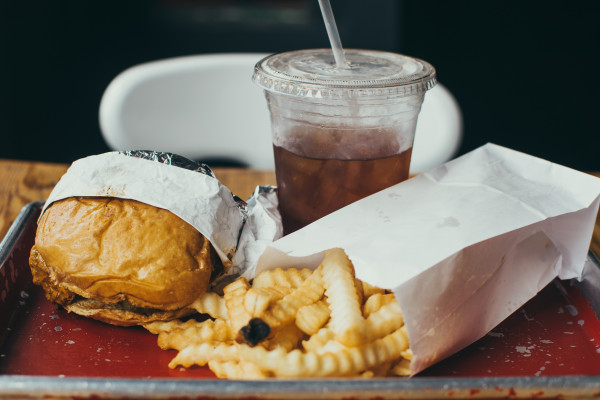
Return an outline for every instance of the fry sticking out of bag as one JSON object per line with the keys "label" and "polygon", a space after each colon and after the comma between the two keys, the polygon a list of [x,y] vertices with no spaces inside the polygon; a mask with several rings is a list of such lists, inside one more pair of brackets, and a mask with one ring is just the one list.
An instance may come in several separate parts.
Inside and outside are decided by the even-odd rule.
{"label": "fry sticking out of bag", "polygon": [[358,346],[365,341],[365,328],[364,319],[362,315],[362,309],[355,286],[354,270],[350,262],[344,252],[336,250],[327,250],[321,265],[323,269],[322,273],[325,286],[325,290],[331,311],[331,316],[330,327],[335,332],[337,340],[343,344],[349,346]]}

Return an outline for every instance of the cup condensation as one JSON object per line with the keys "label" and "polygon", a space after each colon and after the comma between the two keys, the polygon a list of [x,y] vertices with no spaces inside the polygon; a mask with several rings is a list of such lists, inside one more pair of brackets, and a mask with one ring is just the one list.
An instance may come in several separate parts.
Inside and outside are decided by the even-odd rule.
{"label": "cup condensation", "polygon": [[380,51],[345,49],[348,68],[337,68],[331,49],[310,49],[274,54],[257,62],[252,80],[264,89],[271,116],[272,134],[279,202],[285,232],[290,233],[344,206],[408,178],[413,143],[417,119],[425,93],[436,84],[435,69],[425,61],[399,54]]}

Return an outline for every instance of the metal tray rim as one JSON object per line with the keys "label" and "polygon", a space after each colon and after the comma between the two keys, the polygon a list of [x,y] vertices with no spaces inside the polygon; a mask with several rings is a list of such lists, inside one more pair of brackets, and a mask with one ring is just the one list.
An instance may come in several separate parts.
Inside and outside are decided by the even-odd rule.
{"label": "metal tray rim", "polygon": [[44,205],[45,201],[38,201],[27,204],[23,207],[9,228],[5,236],[0,243],[0,268],[9,256],[15,243],[18,239],[24,227],[32,213],[37,212]]}
{"label": "metal tray rim", "polygon": [[600,397],[600,376],[527,377],[465,378],[440,378],[418,377],[407,379],[378,378],[374,379],[314,379],[251,381],[208,379],[167,379],[73,378],[29,377],[7,375],[0,377],[0,394],[4,398],[8,396],[44,396],[51,392],[53,396],[91,396],[139,398],[190,397],[201,397],[223,399],[257,397],[266,399],[281,398],[306,398],[315,399],[351,397],[356,398],[396,398],[449,397],[492,397],[499,398],[508,396],[527,397],[534,395],[538,398],[553,397]]}

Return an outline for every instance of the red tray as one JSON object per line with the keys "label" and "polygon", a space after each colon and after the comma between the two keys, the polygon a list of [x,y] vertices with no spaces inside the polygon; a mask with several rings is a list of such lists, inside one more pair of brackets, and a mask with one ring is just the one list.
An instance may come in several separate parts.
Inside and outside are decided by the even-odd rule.
{"label": "red tray", "polygon": [[47,397],[67,396],[86,397],[173,397],[236,398],[249,396],[262,398],[291,397],[299,398],[388,397],[422,398],[427,397],[557,397],[600,396],[600,323],[598,315],[600,265],[591,256],[586,265],[586,280],[583,285],[556,280],[525,305],[478,342],[411,379],[392,378],[369,380],[332,379],[319,381],[318,387],[311,385],[311,380],[247,382],[218,380],[205,367],[169,369],[167,365],[176,352],[161,350],[156,343],[156,336],[138,327],[117,327],[65,312],[48,302],[40,289],[32,284],[27,259],[34,239],[36,223],[42,203],[34,203],[24,208],[0,247],[0,397],[20,396]]}

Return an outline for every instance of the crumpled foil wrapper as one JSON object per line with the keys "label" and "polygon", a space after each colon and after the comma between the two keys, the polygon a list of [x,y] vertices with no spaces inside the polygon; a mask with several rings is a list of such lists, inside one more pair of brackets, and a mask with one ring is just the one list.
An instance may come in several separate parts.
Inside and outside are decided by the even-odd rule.
{"label": "crumpled foil wrapper", "polygon": [[213,282],[214,286],[221,287],[228,281],[241,275],[248,276],[253,275],[257,261],[266,246],[283,235],[276,191],[274,186],[258,186],[252,196],[246,201],[242,200],[221,183],[207,164],[194,161],[173,153],[141,150],[106,153],[83,158],[74,162],[56,185],[45,204],[42,213],[54,202],[69,197],[115,197],[135,200],[169,210],[193,226],[211,242],[224,265],[225,273]]}
{"label": "crumpled foil wrapper", "polygon": [[197,172],[216,178],[216,177],[210,167],[206,164],[194,161],[182,156],[176,154],[165,152],[142,150],[129,150],[127,151],[120,151],[119,154],[123,154],[129,156],[158,162],[163,164],[176,166],[185,169]]}

